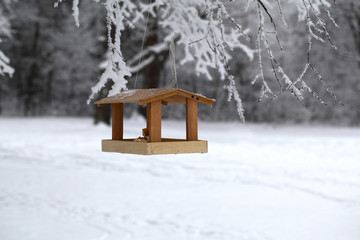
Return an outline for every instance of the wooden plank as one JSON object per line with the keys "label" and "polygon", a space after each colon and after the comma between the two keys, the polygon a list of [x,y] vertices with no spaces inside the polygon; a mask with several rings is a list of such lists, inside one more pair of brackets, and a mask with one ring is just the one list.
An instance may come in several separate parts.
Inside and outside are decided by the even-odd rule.
{"label": "wooden plank", "polygon": [[189,92],[182,89],[175,88],[167,89],[131,89],[120,93],[113,96],[96,101],[95,104],[102,105],[102,104],[117,103],[134,102],[138,102],[140,105],[145,104],[159,100],[162,100],[169,97],[174,96],[179,96],[187,98],[191,98],[192,97],[199,102],[211,105],[215,102],[215,100],[203,96],[199,94]]}
{"label": "wooden plank", "polygon": [[168,138],[162,138],[162,142],[179,142],[186,141],[186,139],[182,139]]}
{"label": "wooden plank", "polygon": [[151,111],[151,103],[148,103],[147,106],[146,113],[146,117],[147,123],[146,121],[146,126],[149,132],[150,132],[150,127]]}
{"label": "wooden plank", "polygon": [[194,141],[198,140],[198,123],[197,116],[198,112],[197,111],[197,103],[196,101],[191,99],[187,99],[186,102],[186,137],[187,141]]}
{"label": "wooden plank", "polygon": [[216,100],[207,98],[203,96],[186,91],[182,89],[177,89],[177,95],[180,96],[187,97],[185,98],[196,100],[198,102],[200,102],[209,105],[213,105]]}
{"label": "wooden plank", "polygon": [[169,104],[176,104],[180,103],[185,104],[186,102],[186,97],[175,95],[164,99],[164,101],[165,101]]}
{"label": "wooden plank", "polygon": [[176,139],[172,139],[171,141],[159,142],[150,143],[144,142],[137,142],[129,139],[120,141],[118,140],[102,140],[102,151],[107,152],[115,152],[124,153],[145,155],[166,154],[196,153],[208,153],[208,146],[207,141],[202,140],[196,141],[183,141],[185,140],[176,141]]}
{"label": "wooden plank", "polygon": [[115,140],[119,140],[123,139],[123,103],[115,103],[117,104],[112,104],[112,139]]}
{"label": "wooden plank", "polygon": [[138,102],[139,105],[147,104],[148,103],[157,101],[173,96],[177,94],[177,93],[176,89],[171,89],[170,91],[170,88],[168,92],[161,93],[163,94],[156,95],[152,97],[146,99],[140,100]]}
{"label": "wooden plank", "polygon": [[113,96],[96,101],[95,104],[101,105],[104,104],[117,103],[134,102],[138,102],[140,105],[149,103],[155,101],[159,100],[163,100],[172,96],[178,96],[188,98],[193,98],[198,101],[212,106],[215,100],[207,98],[199,94],[192,93],[181,89],[131,89],[133,90],[128,90]]}
{"label": "wooden plank", "polygon": [[109,140],[102,140],[102,151],[105,152],[111,152],[126,153],[133,154],[148,155],[148,149],[147,142],[139,142],[129,141]]}
{"label": "wooden plank", "polygon": [[149,148],[148,149],[148,155],[165,154],[173,154],[192,153],[206,153],[208,152],[207,141],[173,141],[175,142],[170,141],[169,142],[153,143],[148,143]]}
{"label": "wooden plank", "polygon": [[157,100],[159,101],[152,102],[150,103],[151,107],[150,108],[149,120],[147,120],[147,121],[149,125],[148,127],[149,131],[150,142],[161,142],[161,100]]}
{"label": "wooden plank", "polygon": [[176,92],[176,90],[174,89],[129,89],[131,90],[124,91],[120,93],[113,96],[102,99],[95,102],[95,104],[100,104],[119,103],[134,102],[138,102],[142,100],[150,99],[158,95],[160,95],[171,92]]}

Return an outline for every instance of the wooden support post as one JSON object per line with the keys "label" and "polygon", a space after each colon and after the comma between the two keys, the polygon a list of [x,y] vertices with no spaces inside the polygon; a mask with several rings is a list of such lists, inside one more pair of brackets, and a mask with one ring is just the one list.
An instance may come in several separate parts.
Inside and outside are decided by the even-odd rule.
{"label": "wooden support post", "polygon": [[113,103],[112,106],[112,140],[122,140],[123,138],[123,103]]}
{"label": "wooden support post", "polygon": [[159,101],[152,102],[147,104],[147,126],[149,133],[150,142],[161,142],[161,100],[157,100]]}
{"label": "wooden support post", "polygon": [[147,103],[146,116],[146,127],[150,133],[150,126],[151,110],[151,103]]}
{"label": "wooden support post", "polygon": [[197,108],[197,103],[195,100],[191,99],[186,99],[186,140],[189,141],[197,141],[198,139],[198,126],[197,113],[198,115]]}

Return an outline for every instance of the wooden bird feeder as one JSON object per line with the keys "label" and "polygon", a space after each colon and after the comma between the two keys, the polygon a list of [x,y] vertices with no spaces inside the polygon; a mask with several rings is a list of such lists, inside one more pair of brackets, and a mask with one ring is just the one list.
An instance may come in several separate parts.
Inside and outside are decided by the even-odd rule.
{"label": "wooden bird feeder", "polygon": [[[198,139],[197,103],[203,103],[212,106],[215,100],[177,88],[173,89],[142,89],[128,90],[116,95],[94,102],[99,106],[106,104],[112,104],[112,139],[108,139],[102,140],[102,151],[107,152],[115,152],[146,155],[161,154],[194,153],[208,153],[207,141]],[[186,104],[186,139],[170,139],[161,137],[161,105],[177,104],[180,103]],[[146,104],[147,118],[146,126],[143,130],[143,137],[136,139],[123,139],[123,103],[136,102],[140,105]]]}

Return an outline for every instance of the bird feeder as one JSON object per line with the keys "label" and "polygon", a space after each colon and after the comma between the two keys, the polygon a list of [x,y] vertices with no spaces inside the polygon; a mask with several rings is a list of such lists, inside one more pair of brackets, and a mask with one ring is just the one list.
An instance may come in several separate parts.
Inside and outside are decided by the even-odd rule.
{"label": "bird feeder", "polygon": [[[102,152],[114,152],[136,154],[146,155],[161,154],[196,153],[208,153],[207,140],[198,140],[198,127],[197,104],[202,103],[212,106],[215,100],[207,98],[199,94],[192,93],[178,88],[172,88],[170,89],[142,89],[128,90],[116,95],[106,98],[100,100],[94,103],[100,106],[106,104],[112,104],[112,139],[108,139],[102,140]],[[186,104],[186,139],[178,139],[162,138],[161,133],[161,106],[170,104]],[[123,139],[123,103],[137,102],[140,106],[146,104],[146,128],[142,129],[143,136],[136,139]]]}

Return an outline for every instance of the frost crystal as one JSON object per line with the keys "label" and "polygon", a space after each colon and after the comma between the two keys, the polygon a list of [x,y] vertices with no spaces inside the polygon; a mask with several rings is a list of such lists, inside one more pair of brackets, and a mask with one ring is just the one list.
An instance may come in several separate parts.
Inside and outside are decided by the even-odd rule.
{"label": "frost crystal", "polygon": [[[220,0],[183,0],[179,1],[167,0],[159,0],[151,1],[147,4],[141,1],[125,0],[93,0],[104,5],[107,12],[107,19],[109,55],[105,70],[97,84],[92,89],[92,93],[88,101],[89,103],[94,97],[110,79],[114,84],[109,94],[113,95],[121,91],[126,90],[127,78],[131,76],[132,72],[138,71],[150,64],[155,59],[149,56],[140,63],[138,54],[128,61],[127,66],[121,52],[121,32],[127,27],[134,28],[136,23],[143,21],[147,16],[156,17],[159,25],[163,28],[165,33],[164,42],[144,49],[144,54],[154,51],[167,49],[169,41],[175,40],[176,44],[183,47],[184,56],[179,63],[194,62],[196,74],[203,74],[211,81],[210,67],[219,70],[221,79],[225,80],[229,83],[225,87],[229,93],[229,99],[236,99],[240,118],[243,119],[243,109],[241,99],[235,86],[235,81],[228,64],[231,59],[230,51],[236,48],[241,49],[251,61],[257,54],[259,67],[259,73],[253,82],[260,78],[261,90],[259,100],[270,95],[272,100],[285,91],[290,91],[300,102],[303,98],[302,93],[305,90],[318,97],[304,81],[304,77],[307,72],[312,71],[325,87],[329,94],[337,100],[336,96],[326,84],[320,74],[312,64],[310,60],[311,47],[313,39],[323,42],[328,41],[335,48],[321,15],[324,11],[333,24],[337,26],[328,9],[332,5],[326,0],[291,0],[287,1],[279,0],[273,1],[261,0],[233,1],[227,4],[238,4],[246,10],[255,9],[258,16],[258,27],[256,43],[252,44],[248,35],[249,29],[246,29],[231,16],[225,6],[225,2]],[[297,79],[292,80],[285,72],[273,52],[271,35],[283,54],[284,52],[278,34],[277,23],[272,15],[275,10],[280,17],[280,22],[283,26],[288,27],[283,8],[285,4],[289,6],[294,6],[298,13],[299,20],[305,23],[308,33],[308,44],[307,61],[304,65],[304,69]],[[273,76],[277,83],[280,90],[276,95],[270,87],[269,79],[264,76],[265,69],[263,63],[266,60],[270,62]],[[76,25],[79,26],[79,0],[73,0],[73,13]],[[112,29],[115,34],[111,35]],[[58,0],[56,4],[62,1]]]}
{"label": "frost crystal", "polygon": [[78,27],[80,26],[79,19],[79,0],[74,0],[73,3],[73,8],[72,6],[73,14],[76,26]]}
{"label": "frost crystal", "polygon": [[[11,78],[14,73],[14,69],[10,66],[10,59],[6,56],[4,52],[0,50],[0,76],[9,75]],[[8,19],[3,13],[2,9],[0,9],[0,44],[2,41],[1,36],[10,37],[11,37],[10,28],[10,24]]]}

